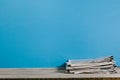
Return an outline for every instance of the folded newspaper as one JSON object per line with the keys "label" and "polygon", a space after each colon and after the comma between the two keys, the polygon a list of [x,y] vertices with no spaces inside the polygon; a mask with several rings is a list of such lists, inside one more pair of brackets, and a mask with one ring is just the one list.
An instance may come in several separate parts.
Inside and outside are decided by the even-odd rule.
{"label": "folded newspaper", "polygon": [[89,59],[75,60],[68,60],[66,63],[66,71],[67,73],[80,74],[92,74],[99,73],[110,74],[117,73],[116,69],[117,67],[114,60],[112,59],[114,59],[113,56],[107,56],[109,57],[97,58],[93,59]]}

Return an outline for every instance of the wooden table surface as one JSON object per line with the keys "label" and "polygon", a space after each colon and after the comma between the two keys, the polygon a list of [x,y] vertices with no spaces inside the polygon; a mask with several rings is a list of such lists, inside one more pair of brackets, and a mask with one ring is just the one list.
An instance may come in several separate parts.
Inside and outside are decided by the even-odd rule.
{"label": "wooden table surface", "polygon": [[65,71],[61,69],[59,70],[55,68],[0,68],[0,79],[5,78],[120,78],[120,69],[119,68],[117,69],[118,73],[112,74],[69,74],[65,73]]}

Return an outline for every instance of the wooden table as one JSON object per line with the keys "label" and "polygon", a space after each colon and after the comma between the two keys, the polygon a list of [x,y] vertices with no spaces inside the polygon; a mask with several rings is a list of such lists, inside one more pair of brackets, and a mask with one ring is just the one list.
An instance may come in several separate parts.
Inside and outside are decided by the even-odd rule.
{"label": "wooden table", "polygon": [[5,79],[9,80],[11,79],[24,80],[28,80],[26,79],[33,80],[120,80],[120,68],[117,69],[118,73],[114,74],[70,74],[64,73],[66,72],[62,69],[59,69],[59,70],[56,68],[0,68],[0,79]]}

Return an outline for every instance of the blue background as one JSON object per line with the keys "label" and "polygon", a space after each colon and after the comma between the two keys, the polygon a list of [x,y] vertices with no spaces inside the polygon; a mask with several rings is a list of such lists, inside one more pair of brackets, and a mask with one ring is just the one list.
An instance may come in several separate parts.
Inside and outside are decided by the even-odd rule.
{"label": "blue background", "polygon": [[120,0],[0,0],[0,66],[1,68],[20,67],[57,67],[64,63],[66,60],[71,59],[76,59],[93,58],[107,56],[112,55],[114,56],[118,66],[119,65],[120,65],[120,30]]}

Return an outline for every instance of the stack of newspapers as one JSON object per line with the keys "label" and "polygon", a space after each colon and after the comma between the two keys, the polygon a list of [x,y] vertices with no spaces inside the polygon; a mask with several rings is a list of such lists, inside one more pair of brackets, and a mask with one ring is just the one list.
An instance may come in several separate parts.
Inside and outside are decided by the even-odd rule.
{"label": "stack of newspapers", "polygon": [[110,74],[118,72],[116,71],[116,67],[117,68],[115,64],[115,60],[114,62],[113,58],[114,60],[113,56],[110,56],[106,57],[93,59],[89,59],[75,60],[68,60],[66,63],[66,71],[67,73],[80,74],[86,74],[84,73],[88,74],[101,73]]}

